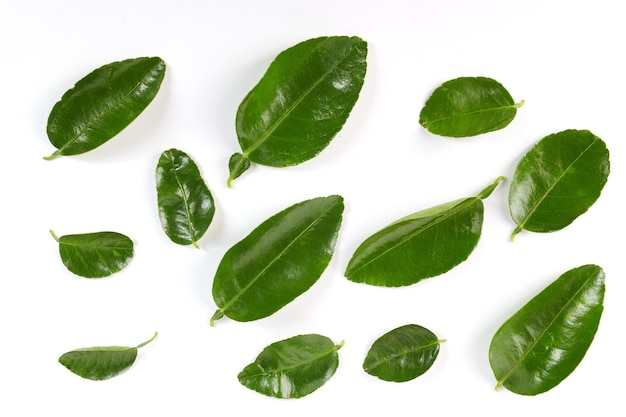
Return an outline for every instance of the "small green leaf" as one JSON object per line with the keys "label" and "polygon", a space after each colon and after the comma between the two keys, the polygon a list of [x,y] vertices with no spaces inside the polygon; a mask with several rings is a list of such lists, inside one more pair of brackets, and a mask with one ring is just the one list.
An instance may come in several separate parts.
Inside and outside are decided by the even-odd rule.
{"label": "small green leaf", "polygon": [[501,129],[507,126],[514,118],[518,109],[524,102],[515,103],[508,91],[498,82],[492,79],[484,77],[461,77],[445,82],[435,90],[425,104],[420,114],[419,123],[431,133],[443,136],[454,137],[469,137]]}
{"label": "small green leaf", "polygon": [[165,74],[165,62],[159,57],[141,57],[108,64],[95,70],[77,82],[75,86],[66,92],[59,102],[55,104],[48,118],[47,131],[49,140],[58,150],[44,159],[52,159],[59,155],[76,155],[95,149],[116,135],[134,120],[150,103],[157,94]]}
{"label": "small green leaf", "polygon": [[313,392],[326,383],[334,374],[338,368],[339,360],[337,351],[344,345],[334,345],[331,339],[324,336],[313,334],[297,336],[271,344],[260,353],[254,362],[244,368],[238,376],[240,383],[248,388],[267,396],[285,399],[290,398],[300,398]]}
{"label": "small green leaf", "polygon": [[59,244],[59,250],[62,261],[69,271],[82,277],[89,278],[100,278],[108,276],[125,268],[132,258],[134,249],[133,242],[126,236],[116,232],[102,232],[68,235],[57,237],[53,232],[49,231]]}
{"label": "small green leaf", "polygon": [[367,373],[385,381],[404,382],[414,379],[426,372],[432,365],[438,356],[440,345],[445,340],[439,340],[433,332],[419,325],[409,324],[390,331],[376,340],[370,349],[363,363],[363,368]]}
{"label": "small green leaf", "polygon": [[320,277],[332,257],[341,222],[344,205],[342,196],[333,195],[309,200],[291,206],[263,222],[246,237],[228,250],[223,257],[216,272],[213,284],[213,297],[219,309],[213,317],[211,323],[225,315],[233,320],[242,321],[251,321],[266,317],[274,313],[310,288]]}
{"label": "small green leaf", "polygon": [[516,168],[509,191],[509,206],[512,219],[518,225],[512,234],[511,241],[522,230],[537,232],[552,232],[566,227],[587,210],[599,197],[604,186],[607,182],[610,170],[609,152],[604,142],[588,130],[567,130],[544,137],[522,157]]}
{"label": "small green leaf", "polygon": [[280,53],[271,64],[264,76],[243,100],[238,109],[236,119],[236,131],[243,154],[235,154],[229,163],[231,173],[228,183],[245,171],[250,161],[267,166],[281,167],[299,164],[316,156],[327,146],[343,126],[358,98],[365,77],[367,48],[367,43],[358,37],[336,36],[311,39],[300,43]]}
{"label": "small green leaf", "polygon": [[495,334],[490,345],[489,356],[490,365],[497,380],[496,390],[503,386],[513,392],[523,395],[536,395],[554,388],[573,372],[585,355],[596,333],[602,313],[605,288],[605,276],[602,269],[595,265],[585,265],[566,272],[531,300],[502,325]]}
{"label": "small green leaf", "polygon": [[251,165],[249,160],[240,153],[236,153],[231,156],[229,163],[229,170],[230,174],[227,182],[228,188],[232,187],[232,181],[237,178],[250,168]]}
{"label": "small green leaf", "polygon": [[379,286],[394,287],[410,285],[423,279],[439,275],[446,272],[467,259],[477,244],[481,233],[483,220],[483,198],[487,198],[504,177],[500,177],[476,196],[457,200],[414,213],[391,224],[366,239],[357,249],[350,260],[344,275],[351,281]]}
{"label": "small green leaf", "polygon": [[72,372],[84,378],[92,380],[105,380],[116,376],[122,373],[131,367],[134,363],[137,357],[138,349],[153,341],[157,336],[156,331],[154,336],[147,341],[142,343],[135,347],[108,346],[100,347],[81,348],[65,353],[58,358],[59,362]]}
{"label": "small green leaf", "polygon": [[193,245],[198,247],[197,242],[204,234],[210,225],[214,216],[215,208],[213,197],[209,189],[206,185],[195,162],[185,153],[176,149],[170,149],[162,153],[156,169],[156,182],[159,216],[162,227],[168,237],[175,243],[182,245]]}

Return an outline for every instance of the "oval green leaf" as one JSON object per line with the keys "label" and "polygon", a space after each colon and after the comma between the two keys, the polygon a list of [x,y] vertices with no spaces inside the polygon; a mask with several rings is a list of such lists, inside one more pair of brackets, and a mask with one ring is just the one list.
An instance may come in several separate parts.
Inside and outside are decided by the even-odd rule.
{"label": "oval green leaf", "polygon": [[162,153],[158,162],[156,170],[156,182],[159,216],[162,227],[168,237],[175,243],[182,245],[193,245],[198,247],[197,243],[211,224],[215,211],[214,199],[209,189],[205,183],[195,162],[185,152],[175,149],[170,149]]}
{"label": "oval green leaf", "polygon": [[444,340],[439,340],[433,332],[419,325],[409,324],[390,331],[379,338],[373,343],[364,360],[363,369],[369,374],[385,381],[404,382],[414,379],[423,374],[430,368],[438,356],[440,345]]}
{"label": "oval green leaf", "polygon": [[77,349],[66,353],[59,357],[59,362],[72,372],[84,378],[92,380],[102,380],[109,379],[118,375],[129,369],[134,363],[137,357],[138,349],[153,341],[157,336],[156,331],[154,336],[149,340],[135,347],[109,346],[101,346]]}
{"label": "oval green leaf", "polygon": [[517,225],[510,239],[523,230],[538,232],[552,232],[566,227],[587,210],[599,197],[603,188],[607,181],[610,170],[609,152],[604,142],[588,130],[567,130],[544,137],[522,157],[516,168],[509,191],[509,208],[513,220]]}
{"label": "oval green leaf", "polygon": [[57,237],[53,232],[49,231],[58,243],[61,260],[68,270],[77,275],[87,278],[100,278],[108,276],[125,268],[132,258],[134,250],[133,242],[125,235],[115,232],[102,232],[68,235]]}
{"label": "oval green leaf", "polygon": [[271,344],[260,353],[254,362],[247,366],[239,373],[238,378],[241,384],[264,395],[283,399],[303,397],[313,392],[325,384],[335,373],[339,365],[338,350],[344,345],[334,345],[331,339],[324,336],[313,334],[297,336]]}
{"label": "oval green leaf", "polygon": [[431,133],[449,137],[469,137],[501,129],[507,126],[514,118],[518,109],[524,102],[515,103],[508,91],[498,82],[490,78],[482,77],[462,77],[446,82],[436,88],[420,112],[419,123]]}
{"label": "oval green leaf", "polygon": [[238,154],[237,161],[229,160],[230,175],[228,184],[247,169],[246,160],[268,166],[281,167],[299,164],[316,156],[327,146],[343,126],[358,98],[366,72],[367,43],[358,37],[337,36],[311,39],[298,44],[280,53],[271,64],[259,83],[249,92],[238,108],[236,119],[237,134],[242,153]]}
{"label": "oval green leaf", "polygon": [[492,339],[489,351],[489,361],[497,382],[496,390],[503,386],[513,392],[523,395],[536,395],[554,388],[573,372],[583,358],[594,338],[602,314],[605,289],[605,277],[602,269],[595,265],[585,265],[566,272],[531,300],[500,327]]}
{"label": "oval green leaf", "polygon": [[222,258],[215,275],[212,292],[215,302],[219,309],[213,317],[211,323],[225,315],[237,321],[251,321],[266,317],[276,312],[308,289],[318,280],[330,261],[333,253],[342,219],[344,205],[342,196],[333,195],[309,200],[293,205],[266,220],[242,240],[229,249]]}
{"label": "oval green leaf", "polygon": [[503,177],[499,177],[496,181],[476,196],[457,200],[414,213],[391,224],[366,239],[356,250],[346,268],[345,275],[350,281],[378,286],[395,287],[410,285],[429,277],[440,275],[466,260],[477,244],[481,233],[483,220],[483,206],[482,199],[487,198]]}
{"label": "oval green leaf", "polygon": [[150,103],[157,94],[165,74],[165,62],[159,57],[141,57],[108,64],[95,70],[76,83],[74,87],[67,91],[53,107],[48,119],[47,132],[49,140],[58,150],[44,159],[52,159],[59,155],[75,155],[89,151],[103,144],[116,135],[134,120]]}

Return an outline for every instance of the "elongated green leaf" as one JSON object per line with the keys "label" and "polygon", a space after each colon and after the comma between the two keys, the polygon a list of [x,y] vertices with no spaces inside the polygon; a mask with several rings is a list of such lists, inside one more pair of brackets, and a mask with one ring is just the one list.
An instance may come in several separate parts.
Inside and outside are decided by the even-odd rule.
{"label": "elongated green leaf", "polygon": [[508,91],[498,82],[492,79],[484,77],[461,77],[444,83],[434,91],[423,107],[418,122],[431,133],[443,136],[454,137],[469,137],[501,129],[507,126],[514,118],[518,109],[524,102],[515,103]]}
{"label": "elongated green leaf", "polygon": [[281,167],[299,164],[316,156],[326,147],[343,126],[358,98],[365,77],[367,48],[366,42],[357,37],[338,36],[311,39],[298,44],[284,51],[277,56],[259,82],[247,95],[238,108],[236,120],[236,129],[242,152],[229,162],[230,175],[228,183],[243,173],[249,166],[249,161],[268,166]]}
{"label": "elongated green leaf", "polygon": [[489,351],[489,360],[494,374],[497,380],[497,389],[503,386],[513,392],[524,395],[536,395],[554,388],[573,372],[585,355],[596,333],[602,313],[605,288],[605,277],[602,269],[595,265],[585,265],[566,272],[531,300],[500,327],[493,337]]}
{"label": "elongated green leaf", "polygon": [[59,102],[55,104],[48,118],[47,131],[49,140],[58,150],[44,159],[52,159],[59,155],[75,155],[89,151],[103,144],[116,135],[135,119],[150,103],[157,94],[165,74],[165,62],[157,57],[141,57],[108,64],[95,70],[77,82],[75,86],[66,92]]}
{"label": "elongated green leaf", "polygon": [[122,373],[131,367],[134,363],[138,353],[138,349],[153,341],[157,336],[156,332],[151,339],[135,347],[109,346],[102,346],[86,348],[82,348],[67,352],[59,357],[59,362],[72,372],[84,378],[92,380],[103,380],[112,378]]}
{"label": "elongated green leaf", "polygon": [[82,277],[89,278],[100,278],[108,276],[125,268],[132,258],[134,249],[133,242],[126,236],[116,232],[102,232],[67,235],[58,237],[51,231],[52,235],[59,244],[59,250],[62,261],[69,271]]}
{"label": "elongated green leaf", "polygon": [[379,286],[395,287],[413,284],[423,279],[442,274],[467,259],[475,247],[481,234],[483,218],[483,206],[482,199],[487,198],[503,178],[499,177],[496,181],[476,196],[457,200],[414,213],[391,224],[366,239],[357,249],[350,260],[344,275],[351,281]]}
{"label": "elongated green leaf", "polygon": [[577,217],[586,212],[598,198],[607,181],[610,170],[609,152],[604,142],[588,130],[567,130],[544,137],[526,153],[517,165],[511,184],[509,194],[509,206],[512,219],[517,225],[510,239],[523,230],[538,232],[550,232],[562,229],[573,222]]}
{"label": "elongated green leaf", "polygon": [[419,325],[409,324],[390,331],[376,340],[368,352],[363,364],[363,368],[367,373],[385,381],[404,382],[414,379],[426,372],[432,366],[438,355],[443,340],[439,340],[433,332]]}
{"label": "elongated green leaf", "polygon": [[337,351],[344,345],[336,345],[327,337],[314,334],[297,336],[271,344],[260,353],[254,362],[244,368],[238,376],[240,383],[248,388],[268,396],[285,399],[290,398],[300,398],[313,392],[326,383],[334,374],[338,368],[339,360]]}
{"label": "elongated green leaf", "polygon": [[333,195],[309,200],[294,205],[269,218],[226,252],[217,269],[213,284],[213,297],[219,309],[212,318],[212,323],[224,315],[238,321],[251,321],[266,317],[276,312],[311,287],[319,278],[329,263],[333,253],[341,222],[344,205],[342,196]]}
{"label": "elongated green leaf", "polygon": [[181,245],[193,245],[198,247],[197,241],[202,237],[210,225],[214,216],[215,208],[213,197],[209,189],[206,185],[195,162],[185,153],[176,149],[170,149],[162,153],[156,168],[156,182],[159,216],[163,230],[172,241]]}

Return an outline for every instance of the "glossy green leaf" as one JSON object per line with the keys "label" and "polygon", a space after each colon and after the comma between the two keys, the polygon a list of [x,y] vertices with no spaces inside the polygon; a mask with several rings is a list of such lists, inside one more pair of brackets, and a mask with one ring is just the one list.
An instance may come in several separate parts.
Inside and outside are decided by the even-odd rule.
{"label": "glossy green leaf", "polygon": [[419,325],[409,324],[390,331],[379,338],[373,343],[364,360],[363,368],[367,373],[385,381],[402,382],[414,379],[426,372],[432,365],[438,356],[440,345],[444,340],[439,340],[433,332]]}
{"label": "glossy green leaf", "polygon": [[343,126],[358,98],[366,72],[367,43],[358,37],[337,36],[311,39],[298,44],[284,51],[277,56],[259,82],[247,95],[238,108],[236,119],[236,130],[242,152],[229,162],[230,175],[228,183],[245,171],[250,161],[267,166],[281,167],[299,164],[316,156],[327,146]]}
{"label": "glossy green leaf", "polygon": [[342,196],[333,195],[308,200],[294,205],[269,218],[255,229],[246,237],[228,250],[223,257],[216,272],[213,284],[213,298],[219,309],[212,318],[212,323],[224,315],[238,321],[251,321],[266,317],[277,311],[307,290],[318,280],[330,261],[333,253],[342,219],[344,205]]}
{"label": "glossy green leaf", "polygon": [[461,77],[456,79],[445,82],[434,91],[422,109],[419,118],[419,123],[433,134],[450,137],[469,137],[501,129],[507,126],[514,118],[518,109],[524,102],[515,103],[508,91],[498,82],[492,79],[484,77]]}
{"label": "glossy green leaf", "polygon": [[168,237],[175,243],[182,245],[193,245],[198,247],[197,243],[211,224],[215,211],[214,199],[209,189],[205,183],[195,162],[185,153],[176,149],[170,149],[162,153],[156,168],[156,182],[159,216],[162,227]]}
{"label": "glossy green leaf", "polygon": [[605,288],[605,277],[602,269],[595,265],[585,265],[566,272],[531,300],[502,325],[494,335],[489,350],[489,360],[497,382],[496,390],[503,386],[513,392],[524,395],[536,395],[554,388],[573,372],[585,355],[596,333],[602,313]]}
{"label": "glossy green leaf", "polygon": [[344,345],[334,345],[331,339],[324,336],[313,334],[297,336],[271,344],[260,353],[254,362],[244,368],[238,376],[240,383],[248,388],[268,396],[285,399],[290,398],[300,398],[313,392],[326,383],[335,373],[339,365],[338,350]]}
{"label": "glossy green leaf", "polygon": [[118,375],[129,369],[134,363],[138,353],[138,349],[146,345],[151,342],[158,336],[156,332],[151,339],[142,343],[135,347],[109,346],[102,346],[77,349],[66,353],[59,357],[59,362],[72,372],[84,378],[92,380],[102,380],[109,379]]}
{"label": "glossy green leaf", "polygon": [[423,279],[439,275],[451,269],[468,258],[477,244],[481,233],[483,220],[483,206],[482,199],[487,198],[503,178],[499,177],[496,181],[476,196],[457,200],[414,213],[391,224],[366,239],[357,249],[350,260],[344,275],[351,281],[379,286],[395,287],[413,284]]}
{"label": "glossy green leaf", "polygon": [[134,250],[133,242],[125,235],[115,232],[102,232],[68,235],[57,237],[53,231],[49,231],[58,243],[61,260],[68,270],[77,275],[87,278],[100,278],[108,276],[125,268],[132,258]]}
{"label": "glossy green leaf", "polygon": [[141,57],[108,64],[95,70],[76,83],[74,87],[67,91],[54,106],[48,118],[47,131],[49,140],[58,150],[44,159],[52,159],[59,155],[76,155],[95,149],[116,135],[135,119],[150,103],[157,94],[165,74],[165,62],[157,57]]}
{"label": "glossy green leaf", "polygon": [[610,170],[609,152],[604,142],[588,130],[566,130],[543,138],[525,154],[518,164],[511,182],[509,194],[509,206],[512,219],[517,225],[510,239],[523,230],[538,232],[550,232],[562,229],[573,222],[577,217],[586,212],[598,198],[608,178]]}

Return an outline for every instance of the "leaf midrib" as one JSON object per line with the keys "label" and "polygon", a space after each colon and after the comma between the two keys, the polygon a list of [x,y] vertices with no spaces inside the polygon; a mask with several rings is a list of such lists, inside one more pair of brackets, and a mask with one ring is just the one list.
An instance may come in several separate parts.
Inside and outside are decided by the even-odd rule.
{"label": "leaf midrib", "polygon": [[381,365],[391,361],[397,358],[405,356],[422,351],[425,351],[441,344],[441,340],[436,340],[428,343],[424,345],[419,346],[400,352],[389,355],[382,358],[370,366],[370,369],[375,368]]}
{"label": "leaf midrib", "polygon": [[261,369],[264,374],[270,374],[285,373],[298,368],[308,365],[317,361],[337,351],[340,347],[333,345],[333,347],[329,350],[319,354],[313,357],[308,360],[293,364],[294,365],[274,369],[268,370],[264,369],[261,365],[257,363],[257,366]]}
{"label": "leaf midrib", "polygon": [[520,104],[515,102],[514,104],[505,106],[486,108],[488,109],[481,109],[463,113],[458,113],[451,116],[441,118],[432,120],[425,122],[424,126],[427,126],[431,124],[462,117],[477,114],[507,109],[515,109],[519,108]]}

